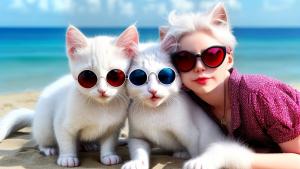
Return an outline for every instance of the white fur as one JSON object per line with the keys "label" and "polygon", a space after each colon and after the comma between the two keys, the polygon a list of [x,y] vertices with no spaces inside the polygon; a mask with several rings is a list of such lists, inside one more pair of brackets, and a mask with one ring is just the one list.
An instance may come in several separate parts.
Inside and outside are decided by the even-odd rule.
{"label": "white fur", "polygon": [[[127,108],[129,103],[129,99],[126,94],[124,86],[117,87],[113,87],[108,84],[105,79],[107,72],[116,68],[123,70],[126,74],[130,65],[131,57],[127,56],[124,51],[130,51],[127,53],[134,53],[134,45],[137,45],[138,34],[134,25],[129,27],[117,38],[104,36],[100,36],[93,38],[86,38],[77,28],[70,26],[67,32],[67,49],[71,74],[63,77],[45,88],[38,100],[32,126],[33,137],[42,152],[46,155],[53,155],[56,151],[56,145],[59,149],[59,156],[57,162],[58,165],[68,167],[79,166],[79,160],[77,156],[77,141],[96,141],[101,144],[100,160],[103,164],[108,165],[120,163],[121,159],[115,152],[115,148],[120,130],[127,116]],[[84,70],[91,70],[97,74],[98,80],[97,84],[91,88],[84,88],[80,86],[77,80],[78,74]],[[99,90],[105,91],[107,97],[100,97]],[[11,129],[12,126],[5,126]]]}
{"label": "white fur", "polygon": [[0,141],[4,140],[7,136],[11,133],[27,126],[30,126],[32,122],[34,111],[25,108],[21,108],[13,111],[6,116],[7,117],[0,121]]}
{"label": "white fur", "polygon": [[[229,167],[246,169],[250,168],[250,161],[251,151],[233,142],[227,141],[218,127],[196,103],[188,96],[183,92],[179,92],[181,83],[179,77],[170,85],[166,85],[160,84],[157,78],[152,74],[147,83],[141,86],[135,86],[129,82],[127,85],[128,92],[133,101],[129,109],[129,149],[132,160],[123,165],[122,169],[132,169],[134,168],[145,169],[149,168],[150,153],[150,149],[153,145],[157,145],[164,149],[175,151],[175,156],[180,152],[187,152],[193,159],[187,162],[184,167],[186,169],[194,169],[199,168],[206,169],[217,169],[223,167]],[[136,57],[130,70],[141,68],[150,72],[156,72],[165,67],[172,67],[168,55],[161,50],[159,46],[155,46],[144,50]],[[161,97],[161,102],[155,103],[148,99],[152,95],[148,92],[151,88],[157,91],[157,95]],[[185,157],[187,155],[178,155]]]}
{"label": "white fur", "polygon": [[250,169],[251,167],[252,155],[254,154],[246,147],[242,146],[237,143],[236,142],[227,140],[227,141],[218,142],[214,143],[208,147],[206,151],[201,155],[188,161],[184,164],[183,169],[217,169],[221,168],[238,169]]}

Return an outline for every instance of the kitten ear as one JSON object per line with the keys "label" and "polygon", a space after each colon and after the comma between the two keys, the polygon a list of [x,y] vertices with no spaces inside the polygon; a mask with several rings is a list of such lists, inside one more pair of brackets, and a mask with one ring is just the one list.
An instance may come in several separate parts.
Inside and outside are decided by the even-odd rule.
{"label": "kitten ear", "polygon": [[176,37],[172,36],[173,35],[169,35],[167,36],[161,41],[161,45],[160,45],[162,50],[169,54],[173,54],[172,53],[176,52],[176,51],[178,47],[178,45]]}
{"label": "kitten ear", "polygon": [[227,26],[228,20],[227,13],[225,8],[224,3],[221,2],[217,4],[210,13],[211,23],[216,26]]}
{"label": "kitten ear", "polygon": [[118,38],[116,42],[116,46],[122,48],[126,55],[127,56],[130,58],[134,57],[137,53],[138,52],[139,36],[137,29],[135,25],[131,25],[124,31],[121,34]]}
{"label": "kitten ear", "polygon": [[159,33],[160,41],[162,41],[165,37],[165,36],[167,33],[169,29],[169,27],[167,26],[160,26],[159,29]]}
{"label": "kitten ear", "polygon": [[66,43],[68,56],[73,59],[74,55],[74,54],[78,49],[86,47],[88,43],[87,44],[87,39],[84,34],[79,31],[75,26],[71,25],[69,25],[67,29],[66,36]]}

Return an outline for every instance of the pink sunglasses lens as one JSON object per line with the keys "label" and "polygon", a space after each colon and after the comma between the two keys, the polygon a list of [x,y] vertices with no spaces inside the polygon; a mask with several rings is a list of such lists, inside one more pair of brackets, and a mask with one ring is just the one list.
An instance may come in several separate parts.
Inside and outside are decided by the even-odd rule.
{"label": "pink sunglasses lens", "polygon": [[202,53],[202,57],[201,57],[204,64],[208,66],[208,67],[215,68],[219,66],[223,63],[226,53],[226,52],[223,48],[219,47],[213,47],[206,50]]}

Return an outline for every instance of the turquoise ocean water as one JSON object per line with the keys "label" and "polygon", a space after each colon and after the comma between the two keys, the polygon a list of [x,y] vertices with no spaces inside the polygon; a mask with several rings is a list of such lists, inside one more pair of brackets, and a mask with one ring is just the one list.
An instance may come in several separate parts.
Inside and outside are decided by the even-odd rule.
{"label": "turquoise ocean water", "polygon": [[[24,91],[40,90],[45,86],[61,76],[68,73],[68,68],[67,59],[65,53],[65,28],[0,28],[0,94]],[[300,28],[235,28],[234,33],[238,41],[238,45],[235,52],[235,66],[243,73],[255,73],[264,74],[283,81],[287,83],[300,84]],[[100,34],[105,35],[117,35],[122,32],[123,28],[84,28],[80,29],[88,36],[95,36]],[[158,33],[156,28],[139,28],[141,42],[154,41],[158,40]]]}

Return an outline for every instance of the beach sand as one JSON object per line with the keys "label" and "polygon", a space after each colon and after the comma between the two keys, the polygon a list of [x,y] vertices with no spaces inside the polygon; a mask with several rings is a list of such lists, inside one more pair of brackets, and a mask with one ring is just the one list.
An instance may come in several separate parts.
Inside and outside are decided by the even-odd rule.
{"label": "beach sand", "polygon": [[[45,157],[39,153],[35,143],[31,139],[30,133],[31,129],[29,128],[24,128],[0,143],[0,169],[4,168],[7,169],[50,169],[61,168],[56,165],[56,160],[57,156],[49,157]],[[36,102],[40,92],[26,92],[28,93],[23,93],[0,95],[0,117],[4,115],[11,110],[22,107],[30,108],[34,108]],[[156,153],[151,156],[151,167],[154,169],[180,169],[184,161],[180,159],[176,159],[168,155],[160,153]],[[83,168],[99,169],[104,168],[108,168],[115,169],[120,168],[122,164],[108,167],[103,165],[99,163],[99,152],[80,152],[79,157],[81,161],[80,169]],[[117,151],[122,157],[124,161],[130,160],[129,159],[127,146],[118,146]],[[295,88],[300,89],[300,84],[296,85],[291,85],[295,87]],[[126,130],[122,132],[126,133]]]}
{"label": "beach sand", "polygon": [[[31,139],[30,133],[32,131],[29,127],[21,130],[6,139],[0,143],[0,169],[55,169],[61,168],[56,165],[57,156],[50,157],[46,157],[40,154],[35,143]],[[39,92],[28,92],[24,93],[0,95],[0,118],[11,110],[22,107],[33,109],[39,96]],[[184,161],[180,159],[176,159],[165,153],[155,153],[151,158],[151,167],[154,169],[180,169]],[[119,169],[123,164],[108,167],[100,164],[99,159],[99,152],[80,152],[79,156],[81,163],[79,169],[85,168],[96,169],[108,168],[113,169]],[[118,146],[117,151],[122,157],[124,161],[129,160],[128,150],[127,146]],[[125,129],[122,133],[126,133]]]}

